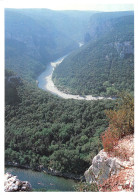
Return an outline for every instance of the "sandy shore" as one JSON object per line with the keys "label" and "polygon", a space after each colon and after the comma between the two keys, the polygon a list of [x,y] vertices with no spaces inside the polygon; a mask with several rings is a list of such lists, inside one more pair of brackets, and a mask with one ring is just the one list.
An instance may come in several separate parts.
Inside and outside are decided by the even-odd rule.
{"label": "sandy shore", "polygon": [[83,96],[77,95],[67,94],[63,92],[58,89],[57,88],[54,84],[52,80],[52,75],[54,70],[57,65],[58,65],[64,60],[65,56],[61,58],[54,62],[51,62],[47,67],[45,71],[39,76],[37,80],[38,80],[38,87],[44,90],[51,92],[51,93],[56,95],[62,98],[67,99],[85,100],[92,100],[109,99],[113,99],[109,97],[110,98],[100,97],[94,97],[91,95],[87,95]]}

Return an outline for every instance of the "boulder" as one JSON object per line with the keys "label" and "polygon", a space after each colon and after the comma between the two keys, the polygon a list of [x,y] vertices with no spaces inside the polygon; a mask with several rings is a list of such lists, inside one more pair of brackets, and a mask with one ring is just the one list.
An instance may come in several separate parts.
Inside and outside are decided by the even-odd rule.
{"label": "boulder", "polygon": [[5,176],[4,186],[4,190],[5,192],[9,192],[24,191],[31,191],[32,189],[32,188],[31,184],[27,181],[21,181],[16,177],[18,176],[14,176],[8,173],[6,173]]}
{"label": "boulder", "polygon": [[107,179],[111,176],[118,173],[120,170],[122,166],[120,161],[116,158],[108,157],[107,153],[102,150],[101,150],[98,155],[95,156],[92,161],[92,165],[89,168],[84,174],[85,176],[86,182],[91,183],[96,182],[97,184],[101,184]]}

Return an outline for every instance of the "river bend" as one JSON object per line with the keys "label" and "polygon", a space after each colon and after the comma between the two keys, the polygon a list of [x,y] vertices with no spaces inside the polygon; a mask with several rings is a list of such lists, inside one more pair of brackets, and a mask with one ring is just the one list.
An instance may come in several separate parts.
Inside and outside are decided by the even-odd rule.
{"label": "river bend", "polygon": [[64,60],[67,55],[65,56],[64,56],[53,62],[49,63],[44,72],[40,74],[40,75],[37,79],[38,83],[38,87],[46,91],[48,91],[52,93],[53,94],[65,99],[69,99],[82,100],[92,100],[109,99],[113,99],[109,97],[109,98],[102,97],[98,96],[99,97],[94,97],[91,95],[84,95],[86,96],[76,95],[68,94],[61,91],[55,86],[53,82],[52,77],[53,72],[56,67],[57,66]]}

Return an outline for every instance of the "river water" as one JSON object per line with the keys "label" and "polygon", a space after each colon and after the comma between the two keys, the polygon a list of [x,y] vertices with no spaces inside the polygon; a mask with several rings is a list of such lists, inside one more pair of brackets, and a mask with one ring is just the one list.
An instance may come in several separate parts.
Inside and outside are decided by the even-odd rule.
{"label": "river water", "polygon": [[46,191],[63,191],[61,192],[70,191],[74,191],[74,186],[76,183],[75,181],[70,179],[66,179],[62,177],[53,176],[45,173],[41,172],[34,171],[30,169],[24,169],[13,167],[6,167],[5,172],[8,172],[12,174],[13,175],[17,175],[18,179],[20,179],[22,181],[29,181],[31,184],[33,189],[37,191],[39,190]]}
{"label": "river water", "polygon": [[53,72],[56,67],[56,66],[60,65],[60,64],[64,59],[64,58],[68,55],[64,56],[60,58],[55,61],[48,64],[45,70],[37,79],[38,83],[38,87],[44,90],[51,92],[51,93],[56,95],[62,98],[67,99],[85,100],[91,100],[108,99],[113,99],[109,97],[110,98],[100,97],[94,97],[91,95],[87,95],[83,96],[77,95],[67,94],[59,90],[54,84],[52,80],[52,76]]}

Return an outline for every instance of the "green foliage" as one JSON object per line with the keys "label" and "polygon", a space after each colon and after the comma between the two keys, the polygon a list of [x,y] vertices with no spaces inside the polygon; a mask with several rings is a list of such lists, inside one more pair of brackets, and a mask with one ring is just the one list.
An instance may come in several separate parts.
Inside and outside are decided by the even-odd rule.
{"label": "green foliage", "polygon": [[110,100],[89,101],[65,100],[51,95],[25,82],[16,89],[20,100],[19,104],[10,104],[6,101],[5,114],[5,123],[6,127],[5,136],[5,155],[6,161],[13,161],[18,163],[21,165],[28,165],[35,170],[40,165],[58,170],[62,172],[67,172],[77,174],[83,174],[86,169],[90,164],[91,157],[97,154],[102,147],[102,144],[99,138],[101,133],[105,130],[108,125],[104,111],[104,110],[108,108],[112,109],[114,106],[114,101]]}
{"label": "green foliage", "polygon": [[95,183],[90,184],[85,182],[80,182],[76,185],[75,186],[75,191],[84,192],[99,192],[99,190],[97,184]]}
{"label": "green foliage", "polygon": [[131,95],[127,93],[121,93],[120,96],[120,100],[119,98],[117,106],[115,110],[108,110],[107,109],[106,114],[109,120],[109,126],[107,130],[103,133],[102,138],[103,146],[105,151],[112,151],[114,147],[118,142],[119,139],[127,135],[135,133],[134,132],[134,97]]}
{"label": "green foliage", "polygon": [[[15,162],[21,165],[28,165],[33,169],[37,169],[41,165],[48,168],[52,168],[61,172],[81,174],[89,167],[91,158],[95,156],[102,148],[102,144],[100,138],[101,133],[107,128],[108,124],[104,109],[114,109],[114,101],[110,100],[87,101],[67,100],[61,99],[39,89],[34,85],[36,77],[45,69],[45,64],[62,56],[76,48],[76,43],[77,37],[82,37],[85,30],[84,25],[91,14],[87,12],[87,20],[82,18],[86,15],[78,12],[79,16],[75,16],[74,12],[67,13],[65,12],[60,13],[47,10],[39,10],[36,12],[29,10],[6,10],[5,15],[5,57],[6,67],[14,71],[26,81],[9,71],[5,72],[5,93],[6,97],[5,114],[5,160]],[[55,71],[54,79],[60,87],[68,86],[69,91],[74,89],[74,93],[85,95],[90,93],[94,95],[114,96],[116,93],[124,88],[133,91],[133,55],[127,55],[120,59],[117,52],[111,43],[117,41],[130,41],[133,46],[133,30],[132,32],[133,22],[128,16],[127,20],[121,17],[118,23],[114,21],[113,31],[117,33],[110,33],[103,38],[91,41],[79,51],[67,57],[61,65]],[[127,117],[133,117],[131,110],[125,103],[128,113]],[[85,186],[82,188],[86,191],[92,190],[94,186]],[[76,24],[78,29],[82,30],[77,32],[73,29]],[[56,76],[58,70],[60,73],[59,81]],[[133,127],[133,122],[129,120],[129,126]],[[33,84],[28,83],[27,81],[33,81]],[[65,69],[70,75],[65,74]],[[63,19],[66,14],[66,20]],[[58,26],[59,20],[61,24]],[[71,25],[73,20],[73,27]],[[75,41],[72,40],[72,36]]]}
{"label": "green foliage", "polygon": [[5,100],[6,104],[18,104],[20,102],[20,98],[18,94],[17,88],[21,85],[22,85],[22,81],[21,81],[20,77],[19,77],[12,72],[13,71],[6,70],[5,73],[5,86],[6,84],[5,93]]}
{"label": "green foliage", "polygon": [[[91,25],[93,39],[87,44],[67,57],[65,59],[55,70],[53,75],[53,79],[55,84],[60,89],[75,94],[87,95],[90,94],[94,96],[116,96],[120,91],[125,90],[129,92],[133,92],[134,88],[134,57],[133,53],[134,41],[134,19],[133,15],[124,16],[116,18],[115,15],[119,15],[116,13],[112,14],[111,12],[107,18],[108,13],[101,13],[102,16],[99,22],[97,26],[96,20],[92,27]],[[99,31],[99,36],[95,37]],[[104,17],[106,18],[104,21]],[[94,29],[98,29],[97,31]],[[100,12],[99,15],[100,18]]]}
{"label": "green foliage", "polygon": [[[14,9],[5,9],[5,46],[6,68],[10,69],[19,74],[18,75],[31,82],[36,79],[39,74],[45,69],[47,64],[51,61],[55,60],[69,52],[78,47],[78,44],[71,37],[66,35],[65,30],[64,32],[60,31],[57,27],[58,26],[54,21],[53,16],[58,16],[58,12],[46,10],[45,11],[41,10],[37,11],[28,9],[29,10],[21,9],[20,10]],[[48,14],[50,11],[50,15]]]}
{"label": "green foliage", "polygon": [[132,134],[134,133],[134,96],[128,93],[124,93],[126,92],[120,94],[120,99],[119,97],[118,104],[116,110],[110,110],[106,112],[106,114],[109,119],[109,123],[113,128],[117,128],[119,132],[119,136],[122,137],[125,135]]}
{"label": "green foliage", "polygon": [[60,57],[65,55],[78,47],[78,42],[83,40],[84,34],[87,30],[89,18],[94,12],[64,11],[54,11],[46,9],[5,9],[5,46],[6,68],[10,69],[17,73],[20,76],[29,81],[34,82],[41,72],[46,68],[46,64],[59,58]]}

